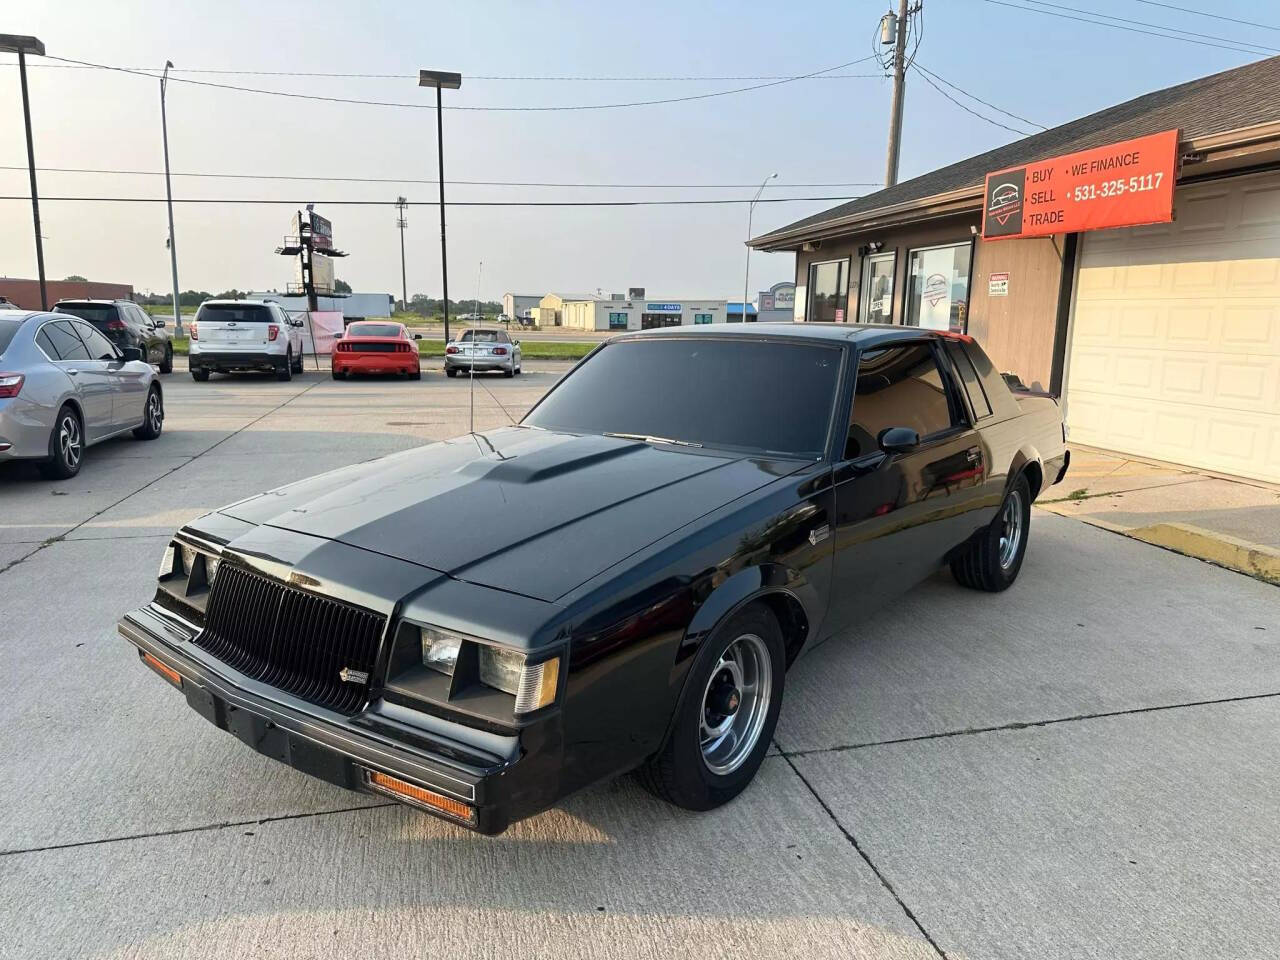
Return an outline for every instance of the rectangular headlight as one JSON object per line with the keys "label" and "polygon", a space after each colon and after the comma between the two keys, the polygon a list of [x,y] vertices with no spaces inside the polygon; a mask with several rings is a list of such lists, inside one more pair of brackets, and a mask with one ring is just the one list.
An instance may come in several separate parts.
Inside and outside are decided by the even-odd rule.
{"label": "rectangular headlight", "polygon": [[513,651],[495,647],[483,646],[478,651],[479,680],[486,685],[510,694],[516,697],[514,713],[528,713],[554,702],[558,685],[559,663],[558,657],[533,665],[527,665],[525,655]]}
{"label": "rectangular headlight", "polygon": [[422,658],[424,666],[449,676],[453,675],[462,640],[458,637],[429,627],[420,627]]}

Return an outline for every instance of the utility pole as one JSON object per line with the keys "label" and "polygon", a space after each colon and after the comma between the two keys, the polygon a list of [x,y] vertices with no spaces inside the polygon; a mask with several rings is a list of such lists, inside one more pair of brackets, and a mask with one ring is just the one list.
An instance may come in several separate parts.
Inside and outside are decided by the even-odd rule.
{"label": "utility pole", "polygon": [[37,37],[0,34],[0,51],[17,53],[20,78],[21,94],[28,160],[38,278],[42,310],[48,310],[48,302],[38,198],[37,180],[30,112],[26,64],[26,55],[45,56],[45,46]]}
{"label": "utility pole", "polygon": [[441,230],[441,251],[444,340],[449,343],[449,304],[447,280],[447,257],[445,211],[445,186],[443,150],[442,101],[442,89],[459,89],[462,81],[460,73],[439,71],[420,70],[419,85],[423,87],[433,87],[437,90],[436,98],[439,198]]}
{"label": "utility pole", "polygon": [[401,196],[397,198],[396,205],[398,213],[397,223],[400,233],[400,243],[402,266],[402,304],[401,309],[407,311],[408,300],[407,295],[407,285],[405,259],[404,231],[407,226],[406,212],[407,208],[407,199]]}
{"label": "utility pole", "polygon": [[167,134],[166,89],[168,72],[173,66],[172,61],[166,61],[160,84],[162,120],[162,132],[169,233],[168,244],[171,260],[171,267],[173,290],[173,301],[174,335],[180,337],[183,333],[179,300],[179,292],[171,183]]}
{"label": "utility pole", "polygon": [[[899,0],[899,8],[895,24],[893,13],[887,14],[881,22],[881,44],[894,43],[893,60],[894,81],[892,97],[885,183],[886,187],[891,187],[898,182],[901,134],[905,93],[905,75],[907,64],[907,34],[909,17],[913,11],[909,7],[909,0]],[[895,39],[891,40],[885,35],[894,27]]]}

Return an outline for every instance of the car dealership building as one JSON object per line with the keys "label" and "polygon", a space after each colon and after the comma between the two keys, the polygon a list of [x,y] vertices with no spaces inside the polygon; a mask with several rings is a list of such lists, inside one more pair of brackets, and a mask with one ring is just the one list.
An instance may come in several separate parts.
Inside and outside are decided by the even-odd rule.
{"label": "car dealership building", "polygon": [[983,344],[1000,370],[1017,373],[1025,383],[1062,395],[1073,442],[1244,477],[1280,483],[1280,58],[1272,58],[1143,96],[833,208],[751,240],[754,249],[796,252],[794,320],[907,324],[967,333]]}

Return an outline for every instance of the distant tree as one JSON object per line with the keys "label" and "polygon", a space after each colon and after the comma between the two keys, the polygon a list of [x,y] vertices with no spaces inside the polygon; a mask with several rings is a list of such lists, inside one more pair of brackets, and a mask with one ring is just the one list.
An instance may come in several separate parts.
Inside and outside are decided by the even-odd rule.
{"label": "distant tree", "polygon": [[340,279],[335,279],[334,289],[335,293],[344,294],[350,294],[353,292],[351,286],[346,282]]}
{"label": "distant tree", "polygon": [[65,281],[74,282],[87,282],[86,277],[79,275],[73,275],[66,276]]}

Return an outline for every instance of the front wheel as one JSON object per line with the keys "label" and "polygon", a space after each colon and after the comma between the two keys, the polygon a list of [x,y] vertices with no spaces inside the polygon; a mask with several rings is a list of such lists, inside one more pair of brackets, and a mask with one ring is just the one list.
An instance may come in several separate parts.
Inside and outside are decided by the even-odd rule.
{"label": "front wheel", "polygon": [[782,632],[772,611],[756,602],[739,611],[717,628],[695,659],[679,703],[668,742],[639,772],[641,781],[655,795],[687,810],[709,810],[735,798],[752,780],[765,755],[774,732],[783,695],[785,675],[785,649]]}
{"label": "front wheel", "polygon": [[144,409],[144,416],[143,423],[132,431],[135,438],[142,440],[153,440],[161,435],[164,417],[163,403],[159,389],[153,386],[149,391]]}
{"label": "front wheel", "polygon": [[999,592],[1008,588],[1017,577],[1025,555],[1029,534],[1031,496],[1029,483],[1025,475],[1019,475],[1007,493],[996,517],[968,546],[963,553],[951,561],[951,570],[956,581],[964,586],[989,592]]}
{"label": "front wheel", "polygon": [[275,372],[277,381],[285,382],[290,381],[292,377],[293,360],[291,348],[286,356],[284,364],[277,367]]}
{"label": "front wheel", "polygon": [[173,371],[173,354],[171,345],[166,345],[163,359],[158,368],[161,374],[171,374]]}
{"label": "front wheel", "polygon": [[303,355],[300,354],[293,363],[291,367],[292,372],[298,374],[302,374],[304,371],[303,365],[304,359]]}

